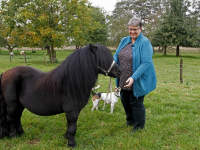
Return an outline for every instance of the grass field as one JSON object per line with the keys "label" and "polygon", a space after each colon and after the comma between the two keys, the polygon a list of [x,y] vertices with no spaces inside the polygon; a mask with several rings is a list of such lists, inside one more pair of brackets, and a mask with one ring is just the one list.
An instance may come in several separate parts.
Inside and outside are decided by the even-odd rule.
{"label": "grass field", "polygon": [[[197,150],[200,146],[200,65],[200,52],[181,52],[181,57],[175,57],[175,53],[170,53],[166,56],[155,53],[153,58],[156,70],[158,82],[157,88],[145,97],[146,117],[146,122],[145,129],[135,133],[131,133],[133,127],[127,127],[125,124],[125,114],[120,100],[115,106],[113,114],[110,114],[110,106],[106,105],[104,112],[100,111],[103,106],[103,102],[100,103],[99,110],[91,112],[92,104],[91,100],[89,100],[88,105],[82,110],[78,120],[77,132],[76,134],[77,150],[91,150],[95,149],[100,150],[104,149],[107,150],[115,150],[117,149],[124,150]],[[66,130],[66,122],[65,115],[63,114],[47,117],[37,116],[25,110],[22,117],[22,123],[25,133],[23,136],[13,139],[9,139],[5,138],[0,140],[0,150],[67,150],[67,141],[64,137]],[[48,63],[46,67],[44,60],[45,51],[38,51],[35,53],[31,53],[31,51],[27,51],[27,64],[24,63],[23,55],[21,57],[15,50],[15,54],[11,62],[7,51],[0,51],[0,73],[5,71],[10,68],[20,65],[26,65],[34,67],[43,71],[47,72],[58,66],[72,51],[65,51],[59,50],[56,52],[59,63],[53,64]],[[108,86],[109,78],[102,75],[100,75],[97,82],[101,87],[97,91],[106,92]],[[183,58],[183,84],[180,84],[179,77],[180,58]],[[115,86],[114,78],[111,85]]]}

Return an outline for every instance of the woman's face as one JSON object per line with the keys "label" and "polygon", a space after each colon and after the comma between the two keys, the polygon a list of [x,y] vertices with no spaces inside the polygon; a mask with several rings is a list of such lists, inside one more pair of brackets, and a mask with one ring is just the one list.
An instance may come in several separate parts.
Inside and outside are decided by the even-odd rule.
{"label": "woman's face", "polygon": [[130,38],[136,40],[138,36],[139,36],[142,29],[141,27],[135,26],[129,26],[129,35],[132,37]]}

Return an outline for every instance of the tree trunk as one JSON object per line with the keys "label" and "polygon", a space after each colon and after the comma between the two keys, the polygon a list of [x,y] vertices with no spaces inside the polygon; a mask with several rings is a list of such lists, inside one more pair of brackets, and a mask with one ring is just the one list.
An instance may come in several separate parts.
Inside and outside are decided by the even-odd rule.
{"label": "tree trunk", "polygon": [[52,61],[51,62],[52,55],[50,50],[50,46],[46,46],[45,48],[47,49],[47,55],[49,55],[49,59],[51,63]]}
{"label": "tree trunk", "polygon": [[76,45],[76,50],[82,48],[82,46],[80,46]]}
{"label": "tree trunk", "polygon": [[160,52],[160,47],[159,45],[158,52]]}
{"label": "tree trunk", "polygon": [[176,56],[179,56],[179,45],[177,45],[176,52]]}
{"label": "tree trunk", "polygon": [[54,50],[53,44],[51,44],[51,53],[52,57],[51,58],[51,62],[55,63],[56,61],[56,52]]}
{"label": "tree trunk", "polygon": [[51,55],[50,50],[50,46],[46,46],[45,48],[47,49],[47,55]]}
{"label": "tree trunk", "polygon": [[161,54],[164,50],[164,47],[162,45],[162,48],[160,50]]}
{"label": "tree trunk", "polygon": [[166,51],[166,45],[164,48],[164,54],[165,56],[167,52]]}
{"label": "tree trunk", "polygon": [[9,47],[8,49],[10,53],[11,51],[12,53],[13,49]]}

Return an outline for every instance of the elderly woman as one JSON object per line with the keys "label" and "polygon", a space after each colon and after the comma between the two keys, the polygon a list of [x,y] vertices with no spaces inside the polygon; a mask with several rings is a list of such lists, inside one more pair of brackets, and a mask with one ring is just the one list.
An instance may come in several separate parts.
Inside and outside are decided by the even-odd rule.
{"label": "elderly woman", "polygon": [[142,24],[140,18],[133,17],[128,23],[129,36],[122,38],[117,50],[113,57],[116,62],[124,69],[120,77],[116,79],[117,86],[121,87],[121,102],[124,108],[126,115],[126,124],[129,125],[134,126],[133,133],[139,129],[143,129],[145,125],[145,108],[143,103],[145,95],[147,94],[156,88],[156,83],[157,83],[155,70],[152,58],[153,54],[153,48],[149,40],[141,33],[142,29]]}

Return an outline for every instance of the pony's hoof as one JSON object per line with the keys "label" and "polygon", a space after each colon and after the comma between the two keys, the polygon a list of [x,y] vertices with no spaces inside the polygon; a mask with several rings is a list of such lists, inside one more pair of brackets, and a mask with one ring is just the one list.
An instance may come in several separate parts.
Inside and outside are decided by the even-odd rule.
{"label": "pony's hoof", "polygon": [[76,147],[76,143],[74,138],[69,138],[68,136],[68,147],[75,148]]}
{"label": "pony's hoof", "polygon": [[2,134],[4,135],[0,135],[0,139],[2,139],[6,137],[6,135]]}
{"label": "pony's hoof", "polygon": [[21,132],[17,132],[18,136],[20,136],[24,134],[24,131],[19,131]]}
{"label": "pony's hoof", "polygon": [[71,146],[73,145],[68,145],[68,148],[72,148],[75,149],[77,147],[76,144],[75,145]]}
{"label": "pony's hoof", "polygon": [[11,135],[10,133],[8,137],[11,138],[17,138],[17,134],[16,133],[12,133]]}
{"label": "pony's hoof", "polygon": [[76,144],[75,140],[71,140],[73,139],[69,140],[68,138],[68,147],[73,148],[73,150],[76,146]]}

